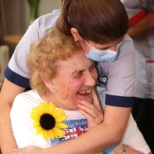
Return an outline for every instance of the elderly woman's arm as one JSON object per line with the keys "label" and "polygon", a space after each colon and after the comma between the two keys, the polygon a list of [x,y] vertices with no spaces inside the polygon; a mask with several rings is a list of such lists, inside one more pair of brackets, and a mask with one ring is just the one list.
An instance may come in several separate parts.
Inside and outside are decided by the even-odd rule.
{"label": "elderly woman's arm", "polygon": [[14,135],[13,137],[12,131],[10,119],[10,112],[12,105],[14,99],[16,95],[24,91],[24,88],[18,86],[12,83],[6,79],[4,82],[3,86],[0,93],[0,146],[3,154],[10,154],[11,151],[12,153],[12,149],[17,147],[16,143],[15,142]]}

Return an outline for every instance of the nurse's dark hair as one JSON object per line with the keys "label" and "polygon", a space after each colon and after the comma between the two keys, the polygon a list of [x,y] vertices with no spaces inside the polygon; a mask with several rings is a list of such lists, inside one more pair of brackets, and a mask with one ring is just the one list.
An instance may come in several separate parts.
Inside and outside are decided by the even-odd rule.
{"label": "nurse's dark hair", "polygon": [[63,0],[61,14],[57,22],[57,26],[60,31],[65,34],[71,36],[70,29],[72,28],[76,28],[81,36],[82,37],[87,40],[90,40],[99,43],[105,43],[116,40],[117,39],[124,36],[127,33],[129,25],[128,18],[126,11],[123,5],[120,0]]}

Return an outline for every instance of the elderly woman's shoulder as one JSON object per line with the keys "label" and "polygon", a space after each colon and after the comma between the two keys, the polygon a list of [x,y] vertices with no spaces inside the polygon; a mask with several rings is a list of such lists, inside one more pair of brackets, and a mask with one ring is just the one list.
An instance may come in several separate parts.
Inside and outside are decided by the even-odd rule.
{"label": "elderly woman's shoulder", "polygon": [[17,95],[14,101],[13,106],[13,107],[16,106],[19,108],[22,107],[20,108],[28,107],[32,108],[38,106],[40,102],[41,102],[43,101],[37,92],[38,91],[33,90],[29,90],[29,91],[24,92]]}

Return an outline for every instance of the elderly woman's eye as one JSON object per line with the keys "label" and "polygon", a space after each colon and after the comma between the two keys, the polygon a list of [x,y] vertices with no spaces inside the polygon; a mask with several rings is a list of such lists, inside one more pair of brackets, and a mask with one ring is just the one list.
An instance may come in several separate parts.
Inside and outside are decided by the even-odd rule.
{"label": "elderly woman's eye", "polygon": [[83,71],[78,72],[75,76],[77,78],[81,77],[83,75]]}
{"label": "elderly woman's eye", "polygon": [[96,68],[96,63],[93,63],[89,68],[90,71]]}

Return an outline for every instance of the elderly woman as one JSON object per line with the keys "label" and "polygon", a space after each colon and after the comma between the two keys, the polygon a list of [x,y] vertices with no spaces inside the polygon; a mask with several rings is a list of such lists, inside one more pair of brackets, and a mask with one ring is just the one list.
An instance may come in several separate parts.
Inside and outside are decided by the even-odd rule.
{"label": "elderly woman", "polygon": [[[23,147],[30,146],[35,146],[47,148],[43,150],[50,150],[50,147],[60,143],[77,137],[84,133],[89,129],[103,122],[103,113],[99,104],[99,101],[94,91],[94,87],[98,76],[96,69],[95,64],[92,60],[86,58],[85,54],[79,43],[74,41],[72,37],[68,37],[61,33],[56,28],[52,28],[45,37],[32,45],[27,64],[30,71],[31,86],[33,90],[28,91],[18,95],[15,100],[12,108],[11,115],[12,127],[15,138],[19,148],[19,152],[15,150],[13,153],[34,153]],[[134,121],[131,116],[122,142],[128,144],[127,148],[128,152],[132,152],[137,154],[141,153],[149,153],[150,149],[145,142]],[[112,154],[126,149],[125,145],[120,144],[113,150]],[[79,113],[80,100],[84,100],[81,109]],[[112,149],[106,149],[107,154]],[[133,150],[132,147],[140,151]],[[49,151],[44,151],[44,153],[49,153]]]}

